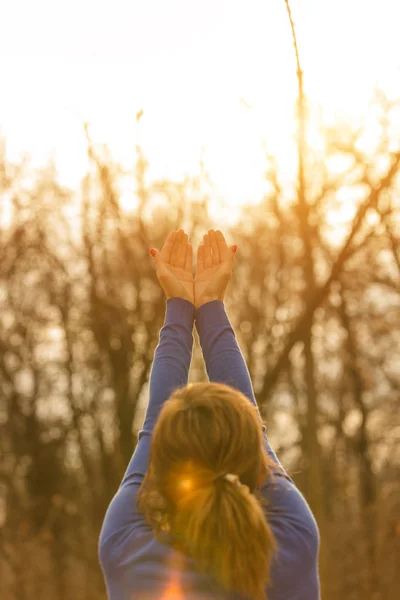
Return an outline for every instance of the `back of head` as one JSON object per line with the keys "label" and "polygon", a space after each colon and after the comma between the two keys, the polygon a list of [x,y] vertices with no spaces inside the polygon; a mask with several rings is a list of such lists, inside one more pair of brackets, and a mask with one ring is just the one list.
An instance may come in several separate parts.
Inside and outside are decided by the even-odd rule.
{"label": "back of head", "polygon": [[[158,539],[191,556],[201,571],[212,575],[226,589],[256,600],[266,600],[265,587],[269,583],[270,563],[276,544],[262,507],[262,500],[257,488],[261,477],[271,476],[270,462],[263,445],[261,424],[255,408],[242,393],[224,384],[210,383],[191,384],[175,391],[162,409],[153,433],[149,468],[138,495],[138,506],[152,526]],[[240,477],[241,487],[223,477],[227,473],[236,474]]]}

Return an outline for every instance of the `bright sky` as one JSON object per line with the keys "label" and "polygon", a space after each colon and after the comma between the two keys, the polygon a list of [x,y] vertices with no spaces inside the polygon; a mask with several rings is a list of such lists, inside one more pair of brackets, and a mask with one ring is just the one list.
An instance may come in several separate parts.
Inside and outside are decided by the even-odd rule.
{"label": "bright sky", "polygon": [[[129,167],[133,165],[135,144],[140,141],[150,161],[153,175],[180,178],[183,173],[197,170],[202,148],[206,148],[205,163],[221,193],[230,204],[261,199],[263,188],[263,139],[282,162],[291,160],[289,139],[295,128],[293,103],[296,92],[295,66],[291,36],[284,0],[70,0],[66,2],[51,0],[3,0],[0,25],[1,91],[0,96],[0,128],[7,137],[11,153],[31,152],[39,164],[55,153],[62,182],[76,186],[85,169],[85,144],[82,121],[89,120],[94,140],[108,144],[115,157]],[[400,40],[398,29],[400,10],[398,0],[291,0],[292,10],[296,24],[307,93],[314,105],[321,105],[329,115],[341,110],[356,115],[364,114],[374,85],[378,82],[385,88],[399,84]],[[135,121],[135,115],[141,108],[145,111],[138,127]],[[240,99],[253,107],[248,109]]]}

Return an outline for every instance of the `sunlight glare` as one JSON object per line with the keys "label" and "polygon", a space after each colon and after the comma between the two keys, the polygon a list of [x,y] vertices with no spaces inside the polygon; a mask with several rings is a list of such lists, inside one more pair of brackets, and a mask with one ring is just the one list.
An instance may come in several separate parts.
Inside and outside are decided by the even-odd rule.
{"label": "sunlight glare", "polygon": [[178,574],[172,572],[171,576],[171,580],[161,598],[161,600],[186,600],[182,590]]}
{"label": "sunlight glare", "polygon": [[327,211],[326,217],[326,221],[329,225],[337,227],[347,223],[352,220],[356,212],[357,208],[355,201],[357,197],[354,192],[354,189],[343,187],[335,194],[335,206]]}
{"label": "sunlight glare", "polygon": [[[112,156],[127,168],[133,169],[136,143],[140,143],[149,161],[151,178],[166,177],[179,180],[195,169],[205,147],[205,165],[224,204],[213,203],[214,216],[219,209],[221,218],[232,218],[236,206],[261,201],[264,189],[263,175],[265,168],[262,146],[264,141],[290,177],[296,174],[288,158],[296,127],[294,104],[297,92],[296,69],[291,36],[284,3],[269,3],[264,0],[204,0],[188,4],[177,0],[167,6],[160,0],[150,0],[133,4],[116,1],[112,12],[99,9],[96,2],[96,27],[93,26],[92,0],[84,5],[72,2],[69,10],[58,16],[50,2],[43,0],[33,7],[27,0],[23,3],[34,25],[16,37],[15,33],[21,24],[20,11],[12,2],[7,9],[0,45],[3,87],[13,92],[0,97],[3,134],[7,136],[12,157],[21,151],[30,152],[37,163],[43,163],[54,152],[62,184],[76,187],[88,166],[82,122],[89,121],[95,141],[108,144]],[[325,119],[341,110],[356,118],[365,113],[375,83],[389,80],[397,65],[397,54],[390,51],[398,35],[396,4],[387,0],[376,3],[342,0],[329,1],[303,0],[292,5],[304,73],[305,88],[314,107],[320,106]],[[121,205],[128,210],[134,209],[135,201],[124,191]],[[142,108],[145,113],[138,127],[135,116]],[[41,11],[53,22],[41,19]]]}

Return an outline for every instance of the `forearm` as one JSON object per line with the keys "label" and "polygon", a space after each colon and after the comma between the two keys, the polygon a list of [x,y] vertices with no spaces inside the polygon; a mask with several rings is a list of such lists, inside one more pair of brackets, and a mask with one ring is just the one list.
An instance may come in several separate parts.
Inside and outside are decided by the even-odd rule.
{"label": "forearm", "polygon": [[193,337],[194,307],[192,303],[182,298],[172,298],[166,301],[166,314],[164,323],[160,333],[159,342],[154,355],[154,359],[150,375],[149,390],[149,402],[143,427],[147,433],[151,433],[163,404],[170,396],[173,390],[187,384],[193,348]]}
{"label": "forearm", "polygon": [[233,329],[225,310],[223,302],[218,300],[214,300],[199,307],[195,314],[195,321],[204,358],[207,372],[210,381],[225,383],[240,391],[257,407],[252,385],[247,366],[239,346]]}

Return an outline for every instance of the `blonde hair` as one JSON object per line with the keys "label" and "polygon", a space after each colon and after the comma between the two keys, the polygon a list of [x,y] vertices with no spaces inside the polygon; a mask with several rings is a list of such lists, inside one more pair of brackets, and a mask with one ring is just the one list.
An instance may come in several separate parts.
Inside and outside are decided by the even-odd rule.
{"label": "blonde hair", "polygon": [[[264,447],[261,421],[255,408],[241,392],[225,384],[207,382],[192,384],[174,391],[161,410],[152,438],[149,467],[138,494],[138,507],[154,530],[157,539],[192,557],[201,572],[211,574],[226,590],[234,591],[256,600],[267,600],[265,589],[270,581],[270,565],[276,542],[263,510],[265,503],[257,488],[261,476],[272,477],[271,462]],[[241,487],[223,477],[227,473],[236,474],[240,477]]]}

